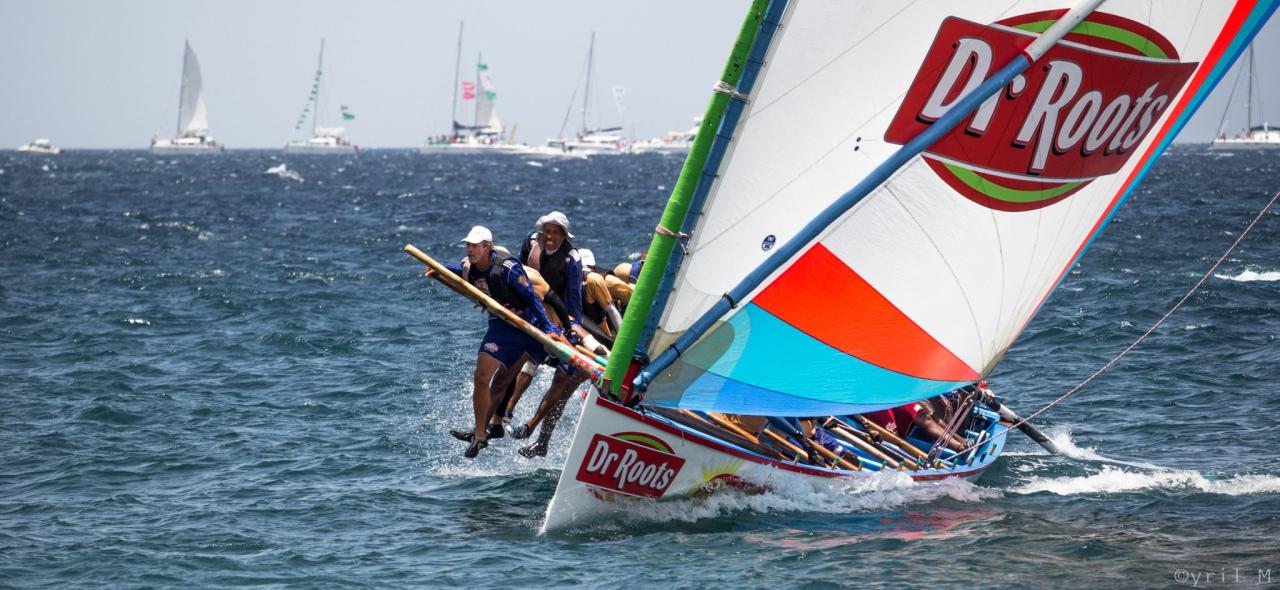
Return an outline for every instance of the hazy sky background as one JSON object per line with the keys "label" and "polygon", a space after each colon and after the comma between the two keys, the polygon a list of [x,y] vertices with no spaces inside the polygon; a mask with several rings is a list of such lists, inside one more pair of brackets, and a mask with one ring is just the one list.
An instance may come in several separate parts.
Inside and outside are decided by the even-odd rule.
{"label": "hazy sky background", "polygon": [[[145,148],[152,136],[174,134],[183,42],[189,39],[200,60],[212,134],[231,148],[282,147],[306,103],[321,37],[326,38],[326,92],[357,115],[348,125],[353,142],[366,147],[408,147],[420,145],[427,136],[448,132],[459,20],[466,20],[462,71],[473,75],[477,52],[483,52],[498,91],[498,110],[507,127],[518,123],[517,140],[536,144],[557,133],[581,75],[591,32],[596,31],[596,112],[599,125],[626,123],[632,136],[645,138],[688,127],[705,106],[750,1],[744,0],[547,1],[481,0],[446,2],[404,1],[316,1],[0,0],[0,148],[19,145],[39,136],[66,148]],[[1258,37],[1258,67],[1264,110],[1274,123],[1280,119],[1280,26],[1272,20]],[[1181,136],[1179,141],[1207,141],[1216,133],[1235,74],[1231,72]],[[613,85],[627,88],[625,119],[619,120],[609,90]],[[1228,128],[1243,126],[1242,80]],[[576,130],[581,118],[576,112],[568,130]],[[459,117],[470,121],[470,103]]]}

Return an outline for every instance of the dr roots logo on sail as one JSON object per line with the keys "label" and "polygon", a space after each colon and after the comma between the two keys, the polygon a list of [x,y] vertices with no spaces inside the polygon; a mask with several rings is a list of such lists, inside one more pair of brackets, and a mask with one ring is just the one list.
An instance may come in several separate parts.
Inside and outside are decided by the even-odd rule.
{"label": "dr roots logo on sail", "polygon": [[[1120,171],[1166,110],[1196,68],[1196,63],[1180,63],[1175,47],[1157,31],[1129,19],[1095,12],[1023,73],[983,103],[971,116],[925,151],[924,160],[948,185],[978,204],[1004,211],[1024,211],[1044,207],[1071,196],[1096,178]],[[1016,57],[1039,34],[1066,12],[1060,10],[1026,14],[985,26],[953,17],[944,21],[884,139],[903,145],[941,117],[955,102]]]}
{"label": "dr roots logo on sail", "polygon": [[657,498],[663,495],[685,463],[685,459],[676,456],[665,442],[651,435],[637,432],[623,432],[610,435],[596,434],[589,445],[587,455],[575,478],[585,483],[632,496]]}

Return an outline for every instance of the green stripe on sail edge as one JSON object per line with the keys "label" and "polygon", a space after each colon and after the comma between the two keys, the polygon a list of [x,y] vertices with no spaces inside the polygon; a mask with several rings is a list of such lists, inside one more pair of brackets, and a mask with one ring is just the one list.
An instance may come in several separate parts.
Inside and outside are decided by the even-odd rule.
{"label": "green stripe on sail edge", "polygon": [[[612,350],[620,352],[611,355],[603,379],[611,383],[611,392],[617,395],[628,368],[671,254],[677,239],[655,232],[643,267]],[[713,93],[690,151],[662,215],[660,225],[677,233],[682,227],[717,131],[730,100],[729,96],[719,93]],[[720,80],[734,86],[738,84],[770,0],[753,0]]]}

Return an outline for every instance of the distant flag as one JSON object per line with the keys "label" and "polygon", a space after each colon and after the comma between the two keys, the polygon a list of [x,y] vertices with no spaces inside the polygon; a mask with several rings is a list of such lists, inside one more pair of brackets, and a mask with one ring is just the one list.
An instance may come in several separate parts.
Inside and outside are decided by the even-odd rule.
{"label": "distant flag", "polygon": [[348,111],[348,105],[341,105],[340,110],[344,121],[354,120],[356,118],[354,114]]}
{"label": "distant flag", "polygon": [[477,69],[480,71],[484,71],[488,69],[488,65],[482,63],[478,64]]}
{"label": "distant flag", "polygon": [[624,101],[626,93],[626,88],[621,86],[613,86],[611,89],[614,97],[616,110],[621,115],[627,110]]}
{"label": "distant flag", "polygon": [[485,99],[492,102],[496,99],[496,94],[490,73],[487,70],[487,66],[482,64],[481,63],[478,78],[479,86],[484,95]]}
{"label": "distant flag", "polygon": [[475,89],[475,85],[473,82],[464,81],[462,84],[462,100],[470,100],[476,98]]}

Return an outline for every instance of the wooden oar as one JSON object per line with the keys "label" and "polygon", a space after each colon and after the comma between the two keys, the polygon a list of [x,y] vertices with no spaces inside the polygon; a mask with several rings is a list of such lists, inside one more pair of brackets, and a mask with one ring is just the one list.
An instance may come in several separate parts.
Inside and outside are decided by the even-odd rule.
{"label": "wooden oar", "polygon": [[593,379],[597,380],[603,375],[603,367],[590,358],[578,352],[565,343],[557,341],[493,299],[487,294],[456,275],[443,265],[412,245],[406,245],[403,250],[435,271],[433,277],[453,290],[479,304],[495,315],[533,338],[547,350],[559,359],[591,374]]}

